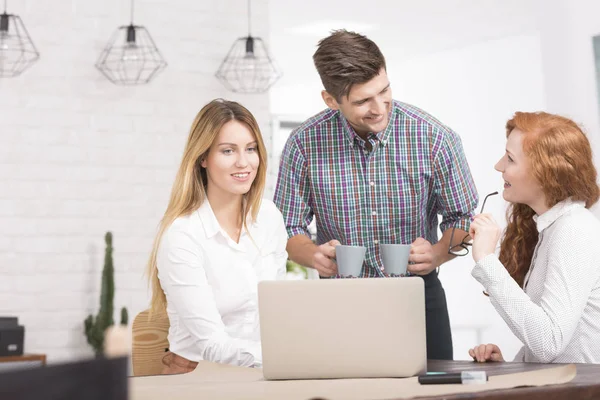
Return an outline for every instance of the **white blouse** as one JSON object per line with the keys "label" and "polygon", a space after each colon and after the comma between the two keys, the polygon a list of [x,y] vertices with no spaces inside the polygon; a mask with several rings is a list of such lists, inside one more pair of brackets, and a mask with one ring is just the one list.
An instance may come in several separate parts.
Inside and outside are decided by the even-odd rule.
{"label": "white blouse", "polygon": [[157,256],[158,276],[167,300],[167,312],[170,322],[168,339],[171,352],[193,361],[205,360],[242,366],[261,367],[262,363],[257,297],[257,283],[262,280],[282,279],[285,275],[287,255],[286,248],[287,234],[281,213],[270,200],[263,199],[256,222],[248,225],[249,233],[243,230],[237,243],[221,228],[208,201],[190,215],[176,219],[162,237]]}
{"label": "white blouse", "polygon": [[485,288],[494,307],[524,345],[517,355],[514,361],[550,363],[600,363],[600,223],[590,211],[586,209],[583,202],[576,202],[566,199],[535,219],[539,235],[530,268],[525,278],[524,290],[514,281],[495,255],[488,255],[475,265],[472,274]]}

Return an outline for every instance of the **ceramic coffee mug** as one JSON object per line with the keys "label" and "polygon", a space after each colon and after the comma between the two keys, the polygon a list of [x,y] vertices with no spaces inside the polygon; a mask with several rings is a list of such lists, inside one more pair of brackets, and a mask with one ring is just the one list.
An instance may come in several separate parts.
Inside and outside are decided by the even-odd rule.
{"label": "ceramic coffee mug", "polygon": [[407,268],[411,245],[403,244],[381,244],[380,248],[384,267],[384,273],[390,276],[405,276],[407,273]]}
{"label": "ceramic coffee mug", "polygon": [[362,246],[356,246],[339,245],[335,246],[336,254],[336,261],[339,275],[343,277],[358,277],[361,275],[363,263],[366,252],[366,247]]}

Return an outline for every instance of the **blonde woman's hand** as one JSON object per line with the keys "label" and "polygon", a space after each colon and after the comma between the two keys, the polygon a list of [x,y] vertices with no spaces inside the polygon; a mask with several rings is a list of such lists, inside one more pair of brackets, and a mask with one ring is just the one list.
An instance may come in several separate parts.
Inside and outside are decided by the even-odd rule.
{"label": "blonde woman's hand", "polygon": [[500,228],[494,219],[490,214],[480,214],[475,216],[470,226],[469,233],[473,240],[471,253],[475,262],[477,262],[486,256],[494,253],[501,234]]}
{"label": "blonde woman's hand", "polygon": [[482,344],[469,350],[469,354],[473,359],[474,361],[482,363],[487,361],[498,362],[504,362],[502,354],[498,346],[494,344]]}

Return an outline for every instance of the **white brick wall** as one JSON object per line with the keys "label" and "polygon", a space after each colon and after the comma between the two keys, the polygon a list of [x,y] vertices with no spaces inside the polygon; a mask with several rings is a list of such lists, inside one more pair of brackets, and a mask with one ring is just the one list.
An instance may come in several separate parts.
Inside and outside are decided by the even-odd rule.
{"label": "white brick wall", "polygon": [[[156,226],[164,211],[174,176],[193,117],[205,103],[218,96],[239,101],[255,113],[270,148],[269,101],[267,95],[236,95],[226,91],[214,77],[214,73],[234,40],[246,34],[246,0],[178,0],[136,0],[134,22],[146,26],[169,64],[166,70],[149,85],[137,87],[114,87],[94,66],[98,55],[116,27],[129,22],[129,2],[113,0],[103,2],[84,0],[28,0],[9,3],[9,12],[20,15],[41,54],[40,60],[20,77],[0,80],[0,315],[15,315],[26,328],[25,352],[46,353],[50,362],[92,355],[83,332],[83,319],[98,310],[100,278],[104,254],[104,233],[109,230],[114,234],[115,292],[115,319],[121,306],[128,307],[130,320],[147,306],[148,295],[143,274]],[[253,34],[268,38],[268,0],[253,0]],[[270,197],[274,180],[271,172],[266,196]]]}

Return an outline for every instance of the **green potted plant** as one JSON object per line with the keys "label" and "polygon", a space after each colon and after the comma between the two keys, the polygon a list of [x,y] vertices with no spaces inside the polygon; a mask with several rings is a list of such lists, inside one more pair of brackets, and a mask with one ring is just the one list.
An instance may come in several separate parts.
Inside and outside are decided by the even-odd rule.
{"label": "green potted plant", "polygon": [[308,270],[303,266],[290,260],[288,260],[286,264],[286,266],[287,276],[291,277],[293,279],[307,279],[308,277]]}
{"label": "green potted plant", "polygon": [[[113,254],[112,239],[112,232],[107,232],[105,236],[106,249],[105,252],[104,265],[102,275],[100,299],[100,308],[96,316],[90,315],[84,321],[85,334],[88,342],[93,348],[97,356],[103,355],[104,346],[104,337],[106,329],[114,324],[113,314],[114,286],[114,270],[112,252]],[[121,310],[121,325],[127,325],[128,321],[128,315],[127,310],[124,306]]]}

